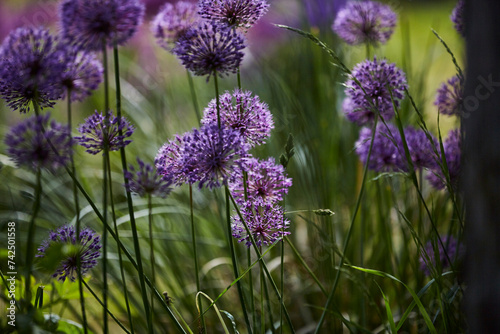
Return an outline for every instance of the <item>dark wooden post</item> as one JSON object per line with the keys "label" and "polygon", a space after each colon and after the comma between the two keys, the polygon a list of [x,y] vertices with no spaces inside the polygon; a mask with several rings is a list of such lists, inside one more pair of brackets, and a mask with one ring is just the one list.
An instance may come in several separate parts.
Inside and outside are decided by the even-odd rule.
{"label": "dark wooden post", "polygon": [[467,251],[465,270],[467,288],[464,303],[470,333],[498,333],[500,329],[500,0],[466,0],[465,14],[466,24],[467,60],[463,123],[465,127],[465,155],[463,179],[463,187],[466,204],[466,230],[465,234]]}

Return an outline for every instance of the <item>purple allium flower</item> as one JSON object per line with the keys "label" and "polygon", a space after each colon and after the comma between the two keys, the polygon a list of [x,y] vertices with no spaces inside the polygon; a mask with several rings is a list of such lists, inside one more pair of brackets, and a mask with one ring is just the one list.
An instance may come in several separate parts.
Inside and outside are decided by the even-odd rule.
{"label": "purple allium flower", "polygon": [[182,168],[190,183],[199,182],[200,190],[205,184],[209,188],[220,187],[222,183],[225,185],[235,177],[235,173],[237,169],[241,168],[242,158],[246,156],[249,148],[239,131],[229,128],[223,127],[219,129],[216,125],[202,126],[200,130],[195,129],[189,134],[184,137],[184,150],[182,160]]}
{"label": "purple allium flower", "polygon": [[[378,61],[376,56],[373,61],[367,60],[355,66],[348,78],[345,91],[347,101],[344,101],[343,107],[348,119],[360,125],[365,125],[373,122],[375,115],[375,108],[386,121],[394,116],[393,105],[391,99],[391,91],[396,107],[399,107],[400,101],[404,96],[404,90],[408,87],[404,72],[395,66],[395,64],[388,64],[386,60]],[[360,82],[358,85],[354,79]]]}
{"label": "purple allium flower", "polygon": [[[370,159],[368,166],[369,169],[379,172],[397,171],[406,168],[406,162],[400,134],[397,128],[392,124],[388,123],[386,124],[378,124],[377,127]],[[366,164],[372,137],[372,129],[365,127],[360,130],[359,138],[355,144],[355,150],[362,162]]]}
{"label": "purple allium flower", "polygon": [[34,169],[41,168],[45,168],[52,171],[64,166],[69,160],[72,150],[72,141],[71,136],[67,127],[54,121],[49,122],[50,114],[48,113],[42,115],[29,117],[11,128],[5,138],[5,142],[8,147],[7,152],[17,166],[25,166]]}
{"label": "purple allium flower", "polygon": [[82,101],[87,97],[91,95],[93,90],[97,89],[99,85],[103,80],[103,68],[101,63],[94,54],[83,51],[79,51],[76,47],[61,46],[60,56],[65,66],[65,71],[60,74],[59,81],[63,88],[63,94],[62,98],[64,99],[69,91],[71,91],[71,101]]}
{"label": "purple allium flower", "polygon": [[[443,144],[444,152],[452,189],[457,190],[458,186],[460,173],[461,147],[461,135],[459,130],[455,129],[449,133]],[[436,189],[444,189],[447,184],[445,175],[441,167],[441,156],[439,162],[427,177],[432,186]]]}
{"label": "purple allium flower", "polygon": [[194,23],[199,20],[198,11],[198,7],[195,3],[184,1],[179,1],[174,4],[167,3],[163,6],[151,24],[151,30],[159,45],[163,48],[169,51],[171,50],[177,41]]}
{"label": "purple allium flower", "polygon": [[84,49],[91,51],[101,51],[104,43],[111,47],[115,45],[122,45],[134,35],[142,21],[144,13],[144,4],[139,0],[64,0],[61,5],[60,11],[63,35],[66,39]]}
{"label": "purple allium flower", "polygon": [[238,214],[232,216],[233,223],[232,225],[233,235],[240,242],[245,241],[248,248],[252,245],[250,236],[248,234],[244,225],[246,223],[258,247],[265,245],[269,245],[291,233],[287,230],[290,224],[289,220],[284,217],[284,211],[282,207],[275,203],[266,203],[260,200],[257,200],[253,203],[249,201],[244,203],[240,209],[244,222],[242,222]]}
{"label": "purple allium flower", "polygon": [[[288,193],[288,189],[292,184],[292,179],[287,177],[286,171],[282,165],[276,164],[274,158],[269,158],[266,160],[259,160],[255,158],[244,158],[243,168],[247,173],[247,181],[246,188],[248,200],[253,201],[260,199],[266,203],[275,203],[282,200],[284,195]],[[245,189],[242,170],[233,182],[229,182],[229,188],[239,203],[245,202]]]}
{"label": "purple allium flower", "polygon": [[184,145],[184,138],[190,134],[187,134],[183,136],[176,135],[174,139],[170,140],[161,147],[155,158],[155,164],[158,174],[168,181],[172,181],[176,185],[180,185],[187,181],[189,173],[183,165]]}
{"label": "purple allium flower", "polygon": [[455,115],[460,116],[462,111],[463,97],[464,93],[464,89],[462,85],[458,76],[454,76],[445,83],[442,83],[441,87],[437,90],[437,94],[436,99],[434,103],[437,106],[440,113],[446,115]]}
{"label": "purple allium flower", "polygon": [[68,257],[61,261],[60,265],[52,276],[62,281],[68,278],[72,281],[75,281],[77,277],[77,260],[80,259],[81,271],[82,275],[97,265],[97,259],[100,255],[100,250],[102,246],[100,242],[100,236],[90,229],[86,227],[80,230],[79,237],[79,243],[77,246],[76,233],[76,228],[72,225],[63,225],[55,231],[51,231],[48,239],[44,241],[38,249],[39,253],[35,257],[44,257],[51,246],[58,244],[73,246],[69,251]]}
{"label": "purple allium flower", "polygon": [[54,106],[53,100],[57,100],[62,93],[60,87],[57,83],[57,78],[63,67],[59,60],[56,50],[57,39],[51,35],[47,29],[39,28],[18,28],[10,33],[0,47],[0,96],[6,101],[8,106],[14,110],[19,110],[24,113],[30,111],[30,104],[35,103],[41,108]]}
{"label": "purple allium flower", "polygon": [[137,158],[139,169],[136,173],[135,169],[131,164],[125,176],[129,182],[125,185],[128,191],[136,193],[140,196],[150,195],[157,196],[164,198],[169,194],[172,189],[171,187],[172,181],[164,178],[149,164],[145,164],[141,159]]}
{"label": "purple allium flower", "polygon": [[[252,96],[251,91],[243,91],[236,89],[233,94],[227,92],[220,96],[220,112],[221,124],[239,131],[249,145],[252,147],[262,144],[270,135],[271,130],[275,127],[267,104],[261,102],[258,96]],[[217,106],[216,99],[213,99],[204,111],[204,116],[200,123],[206,125],[213,124],[217,124]]]}
{"label": "purple allium flower", "polygon": [[[425,132],[421,129],[416,129],[412,127],[408,127],[404,129],[405,137],[413,164],[416,169],[427,168],[434,168],[436,165],[436,152],[438,145],[436,140],[432,135],[432,141],[430,141]],[[405,151],[402,151],[403,156]],[[406,158],[405,160],[402,162],[406,162]]]}
{"label": "purple allium flower", "polygon": [[387,5],[373,1],[352,1],[339,11],[332,26],[333,31],[337,33],[345,42],[351,45],[356,45],[364,43],[368,43],[376,45],[380,43],[385,44],[392,34],[396,25],[397,17],[393,10]]}
{"label": "purple allium flower", "polygon": [[228,26],[214,22],[200,22],[186,31],[179,39],[172,51],[180,60],[185,67],[196,75],[201,76],[208,75],[207,81],[211,75],[219,74],[220,76],[230,73],[235,73],[240,65],[243,57],[243,52],[241,51],[245,46],[243,35]]}
{"label": "purple allium flower", "polygon": [[264,15],[268,9],[269,5],[265,0],[199,0],[200,16],[205,19],[217,21],[228,25],[232,27],[238,27],[246,30],[252,27],[254,23]]}
{"label": "purple allium flower", "polygon": [[[108,145],[109,151],[116,151],[132,142],[131,140],[124,140],[132,135],[134,128],[125,117],[121,117],[121,122],[118,124],[118,118],[113,116],[112,112],[110,111],[106,120],[106,116],[96,110],[94,114],[86,119],[84,123],[79,126],[78,130],[83,136],[74,138],[82,146],[88,149],[85,151],[91,154],[96,154],[100,152],[104,149],[104,134],[107,133]],[[118,134],[121,129],[123,135]]]}
{"label": "purple allium flower", "polygon": [[458,33],[464,37],[465,37],[465,18],[464,20],[465,1],[463,0],[459,0],[454,8],[450,17],[451,20],[454,24],[454,26]]}
{"label": "purple allium flower", "polygon": [[[463,244],[459,243],[453,236],[449,235],[441,238],[442,243],[439,242],[439,240],[436,241],[439,253],[439,260],[441,264],[441,268],[444,270],[450,268],[454,262],[459,261],[463,256],[465,252],[465,248]],[[420,269],[424,272],[426,276],[431,276],[431,268],[437,268],[436,259],[432,242],[428,241],[425,247],[425,252],[421,255],[419,259],[420,265]],[[428,257],[431,263],[427,263],[427,257],[424,256],[425,253]]]}

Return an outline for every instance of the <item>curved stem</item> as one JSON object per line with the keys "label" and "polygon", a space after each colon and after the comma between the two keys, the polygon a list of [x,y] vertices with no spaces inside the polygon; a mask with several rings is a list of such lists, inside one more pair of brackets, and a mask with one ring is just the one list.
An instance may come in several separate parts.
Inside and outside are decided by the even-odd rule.
{"label": "curved stem", "polygon": [[215,71],[214,78],[214,82],[216,98],[217,119],[217,123],[219,130],[221,127],[220,108],[220,104],[219,91],[217,74]]}
{"label": "curved stem", "polygon": [[[152,199],[151,194],[148,194],[148,224],[149,230],[150,256],[151,272],[151,276],[152,284],[156,287],[155,268],[154,244],[153,239],[153,231],[152,208]],[[154,301],[154,291],[155,290],[151,289],[151,295],[150,299],[151,305],[150,319],[147,320],[150,321],[149,327],[153,328]]]}
{"label": "curved stem", "polygon": [[190,91],[192,99],[193,105],[197,119],[198,123],[200,122],[201,118],[197,97],[192,76],[190,72],[186,68],[186,73],[188,78],[189,88],[190,86]]}

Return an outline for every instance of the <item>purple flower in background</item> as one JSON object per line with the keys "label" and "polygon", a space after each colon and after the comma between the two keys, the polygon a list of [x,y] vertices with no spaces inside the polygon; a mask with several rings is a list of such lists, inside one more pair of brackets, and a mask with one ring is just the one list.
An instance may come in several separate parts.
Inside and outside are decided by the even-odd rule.
{"label": "purple flower in background", "polygon": [[[75,137],[79,144],[88,149],[85,151],[91,154],[96,154],[100,152],[104,149],[105,139],[105,134],[107,134],[107,143],[109,151],[116,151],[132,142],[131,140],[124,140],[132,135],[134,128],[128,121],[126,118],[122,117],[120,123],[118,122],[118,118],[113,116],[112,112],[109,112],[107,120],[106,116],[96,110],[94,114],[86,119],[84,123],[79,126],[78,130],[81,134],[81,137]],[[121,129],[123,135],[118,134]]]}
{"label": "purple flower in background", "polygon": [[97,89],[99,85],[103,80],[103,68],[101,63],[94,54],[83,51],[79,51],[77,48],[73,47],[62,46],[60,52],[60,57],[66,68],[61,74],[59,78],[59,81],[63,88],[63,99],[65,98],[68,92],[71,92],[71,101],[82,101],[86,98],[91,95],[93,91]]}
{"label": "purple flower in background", "polygon": [[[376,115],[375,110],[386,120],[392,118],[394,114],[391,93],[396,107],[399,107],[400,101],[404,96],[404,91],[408,88],[404,72],[395,66],[395,64],[388,64],[386,60],[378,61],[376,56],[373,61],[367,60],[356,65],[349,76],[345,86],[346,100],[343,105],[344,111],[348,119],[360,125],[364,125],[372,123]],[[359,85],[355,80],[359,81]]]}
{"label": "purple flower in background", "polygon": [[72,246],[69,251],[66,258],[61,261],[60,265],[52,276],[57,277],[60,281],[64,281],[68,277],[71,281],[75,281],[77,277],[77,262],[80,258],[81,274],[85,274],[89,270],[97,265],[97,259],[100,255],[100,250],[102,246],[100,242],[100,236],[90,229],[86,227],[80,230],[79,237],[79,243],[77,244],[75,227],[71,225],[63,225],[55,231],[51,231],[48,239],[44,241],[38,249],[39,253],[35,257],[43,258],[52,245],[58,244]]}
{"label": "purple flower in background", "polygon": [[134,35],[142,21],[144,13],[144,4],[139,0],[64,0],[61,5],[60,12],[63,36],[69,41],[89,51],[101,51],[104,43],[111,47],[115,45],[122,45]]}
{"label": "purple flower in background", "polygon": [[198,6],[191,2],[179,1],[174,4],[167,3],[163,6],[151,24],[151,30],[159,45],[163,48],[169,51],[172,49],[175,43],[199,18],[198,13]]}
{"label": "purple flower in background", "polygon": [[209,188],[220,187],[222,183],[225,185],[235,177],[235,171],[241,167],[242,158],[246,156],[249,148],[244,139],[238,131],[230,128],[223,127],[219,129],[216,125],[202,126],[200,130],[195,129],[189,134],[184,137],[184,149],[182,163],[183,172],[188,176],[188,182],[192,183],[199,182],[199,189],[206,185]]}
{"label": "purple flower in background", "polygon": [[[287,177],[286,171],[282,165],[276,164],[274,158],[269,158],[266,160],[259,160],[255,158],[245,158],[243,168],[247,173],[246,188],[248,200],[252,202],[259,199],[266,203],[274,203],[283,200],[284,195],[288,193],[288,189],[292,184],[292,179]],[[245,202],[245,187],[243,174],[241,170],[239,175],[235,177],[234,181],[230,182],[229,187],[236,200],[240,203]]]}
{"label": "purple flower in background", "polygon": [[178,40],[176,45],[172,51],[180,60],[185,67],[196,75],[201,76],[208,75],[207,81],[211,75],[222,75],[236,72],[240,65],[244,54],[241,50],[245,47],[243,35],[235,30],[226,25],[219,24],[214,22],[199,22],[184,33]]}
{"label": "purple flower in background", "polygon": [[[397,128],[392,124],[388,123],[386,124],[378,124],[375,135],[370,160],[368,164],[369,169],[379,172],[397,171],[406,168],[406,162],[400,134]],[[362,162],[366,165],[372,136],[372,130],[366,127],[365,127],[360,130],[359,138],[355,144],[355,150]]]}
{"label": "purple flower in background", "polygon": [[[432,141],[430,141],[425,132],[421,129],[416,129],[412,127],[408,127],[404,129],[405,137],[413,164],[416,169],[427,168],[432,168],[436,166],[436,153],[438,150],[438,146],[437,141],[432,135]],[[401,152],[404,154],[404,151]]]}
{"label": "purple flower in background", "polygon": [[59,60],[56,50],[57,39],[51,35],[47,29],[39,28],[18,28],[10,33],[1,45],[0,52],[0,95],[7,103],[10,108],[24,113],[30,111],[30,104],[36,104],[41,108],[54,106],[53,100],[59,99],[62,93],[57,81],[58,76],[63,69],[63,65]]}
{"label": "purple flower in background", "polygon": [[170,140],[161,147],[155,158],[155,165],[158,172],[165,180],[172,181],[175,185],[180,185],[187,181],[190,171],[187,171],[183,165],[184,145],[184,137],[190,135],[188,134],[181,136],[176,135],[173,140]]}
{"label": "purple flower in background", "polygon": [[284,211],[282,207],[277,204],[266,203],[260,200],[253,202],[247,201],[241,207],[241,212],[244,222],[240,218],[237,214],[232,216],[233,223],[232,226],[233,235],[240,242],[245,241],[248,248],[252,245],[250,236],[248,234],[244,225],[246,223],[258,247],[265,245],[270,245],[276,241],[281,239],[286,235],[291,234],[287,230],[290,224],[289,220],[284,217]]}
{"label": "purple flower in background", "polygon": [[5,138],[5,143],[7,146],[7,153],[17,166],[25,166],[33,169],[44,168],[53,171],[66,165],[69,160],[72,150],[72,141],[68,128],[54,121],[49,122],[50,114],[48,113],[44,115],[34,116],[28,118],[13,126],[7,134]]}
{"label": "purple flower in background", "polygon": [[269,5],[265,0],[199,0],[199,13],[201,17],[210,20],[217,21],[221,23],[226,24],[232,27],[238,27],[246,30],[252,27],[254,23],[258,20],[267,12]]}
{"label": "purple flower in background", "polygon": [[454,24],[454,26],[457,32],[464,37],[465,37],[465,21],[464,17],[465,5],[465,1],[463,0],[459,0],[454,8],[450,17],[451,20]]}
{"label": "purple flower in background", "polygon": [[331,20],[339,10],[341,8],[345,6],[346,0],[313,0],[315,1],[307,0],[303,0],[304,5],[306,10],[308,20],[310,25],[316,27],[325,27],[331,25]]}
{"label": "purple flower in background", "polygon": [[[460,176],[461,144],[461,135],[459,130],[455,129],[450,132],[443,144],[445,158],[452,189],[457,190]],[[444,189],[447,185],[446,177],[443,171],[441,158],[440,156],[439,162],[427,177],[431,185],[436,189]]]}
{"label": "purple flower in background", "polygon": [[454,76],[445,83],[443,83],[437,91],[437,95],[434,104],[437,106],[440,113],[446,115],[454,115],[461,116],[462,108],[464,91],[463,87],[458,76]]}
{"label": "purple flower in background", "polygon": [[169,194],[172,189],[170,186],[173,182],[164,178],[149,164],[145,164],[141,159],[137,158],[137,162],[140,168],[136,171],[134,167],[130,164],[129,170],[124,174],[128,181],[128,183],[124,185],[128,191],[135,193],[142,197],[147,195],[158,196],[164,198]]}
{"label": "purple flower in background", "polygon": [[[454,262],[461,259],[465,253],[465,249],[464,245],[460,244],[455,237],[450,235],[441,238],[442,243],[440,243],[438,239],[436,242],[439,253],[438,257],[441,265],[442,270],[450,268]],[[431,276],[431,269],[437,267],[436,258],[434,251],[433,245],[431,241],[428,241],[425,247],[425,253],[422,253],[419,259],[420,265],[420,269],[424,272],[426,276]]]}
{"label": "purple flower in background", "polygon": [[[249,145],[252,147],[262,144],[270,135],[271,130],[275,127],[267,104],[261,102],[258,96],[252,96],[251,91],[243,91],[236,89],[233,94],[227,92],[220,96],[220,116],[222,125],[239,131]],[[217,106],[216,99],[213,99],[204,111],[204,116],[200,123],[206,125],[213,124],[217,125]]]}
{"label": "purple flower in background", "polygon": [[397,17],[393,10],[387,5],[373,1],[352,1],[339,11],[332,26],[333,31],[339,35],[345,42],[351,45],[356,45],[366,43],[377,45],[380,43],[385,44],[392,34],[396,25]]}

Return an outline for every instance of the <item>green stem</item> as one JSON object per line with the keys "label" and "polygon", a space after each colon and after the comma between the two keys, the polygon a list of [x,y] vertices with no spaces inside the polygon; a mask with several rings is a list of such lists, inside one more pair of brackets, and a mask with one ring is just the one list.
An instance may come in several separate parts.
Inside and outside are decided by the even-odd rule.
{"label": "green stem", "polygon": [[238,89],[240,90],[242,89],[241,82],[240,69],[238,66],[237,73],[237,81]]}
{"label": "green stem", "polygon": [[263,269],[262,262],[259,262],[260,274],[260,309],[261,317],[260,315],[261,325],[261,331],[260,329],[261,334],[265,334],[265,316],[264,305],[265,301],[264,290],[264,282],[265,278]]}
{"label": "green stem", "polygon": [[[81,269],[81,258],[77,256],[77,269],[78,283],[80,299],[80,305],[82,313],[82,324],[84,332],[86,334],[88,333],[88,327],[86,314],[84,297],[82,280]],[[80,211],[77,186],[73,180],[73,195],[75,207],[76,231],[76,243],[80,245],[80,232],[81,226],[80,215]],[[72,103],[71,98],[72,89],[68,89],[67,94],[67,122],[68,132],[70,136],[72,132],[72,111],[71,107]],[[70,154],[70,166],[72,173],[76,175],[76,170],[75,168],[73,150]]]}
{"label": "green stem", "polygon": [[37,217],[40,208],[42,188],[41,181],[41,168],[37,166],[36,173],[36,177],[34,193],[34,200],[31,218],[29,223],[27,243],[26,262],[25,287],[25,300],[29,303],[31,303],[32,296],[31,295],[31,279],[32,269],[33,260],[35,255],[34,246],[34,239],[36,227],[35,221]]}
{"label": "green stem", "polygon": [[366,179],[370,160],[374,142],[378,120],[378,115],[376,115],[372,130],[372,135],[369,150],[367,157],[362,179],[361,186],[358,196],[348,232],[346,238],[341,258],[340,259],[339,268],[336,275],[333,287],[328,297],[324,310],[318,323],[315,332],[317,334],[320,330],[322,326],[331,303],[332,303],[335,292],[339,281],[341,270],[345,260],[345,256],[349,243],[352,233],[354,225],[364,192]]}
{"label": "green stem", "polygon": [[[151,274],[152,284],[156,287],[155,268],[154,244],[153,237],[153,231],[152,208],[152,197],[150,193],[148,195],[148,220],[150,248],[150,256]],[[150,319],[147,320],[150,321],[150,327],[153,328],[154,301],[154,290],[151,289],[151,294],[150,298],[151,306]]]}
{"label": "green stem", "polygon": [[[125,148],[121,146],[120,153],[124,178],[124,182],[126,190],[127,204],[129,213],[130,221],[135,253],[136,254],[137,268],[140,282],[142,298],[147,320],[150,318],[150,311],[145,280],[138,234],[136,224],[132,198],[131,194],[127,187],[129,182],[125,176],[127,171],[127,164]],[[119,71],[119,59],[117,46],[115,45],[113,49],[114,55],[115,72],[116,94],[116,103],[118,123],[121,123],[121,91]],[[153,329],[149,325],[148,330],[148,334],[153,334]],[[119,131],[119,136],[123,135],[121,128]]]}
{"label": "green stem", "polygon": [[216,98],[217,119],[217,123],[219,130],[221,127],[220,106],[220,104],[219,91],[217,73],[215,71],[214,78],[214,82]]}
{"label": "green stem", "polygon": [[197,119],[198,123],[200,123],[201,117],[196,93],[192,76],[190,72],[186,68],[186,72],[188,80],[190,91],[192,99],[193,105]]}

